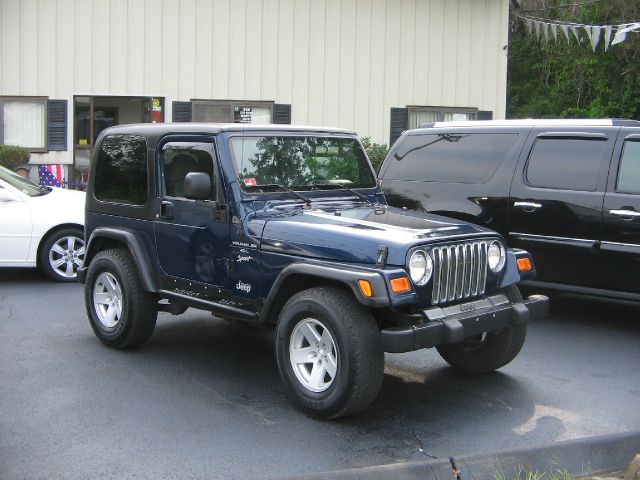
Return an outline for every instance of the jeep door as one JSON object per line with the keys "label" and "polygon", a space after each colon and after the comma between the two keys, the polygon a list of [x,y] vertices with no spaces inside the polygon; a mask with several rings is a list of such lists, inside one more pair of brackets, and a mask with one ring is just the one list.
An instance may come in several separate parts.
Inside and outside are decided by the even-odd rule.
{"label": "jeep door", "polygon": [[637,129],[623,129],[618,139],[611,164],[608,182],[603,205],[603,224],[601,248],[601,254],[603,261],[603,271],[599,287],[624,291],[640,292],[640,212],[640,136]]}
{"label": "jeep door", "polygon": [[[176,279],[181,279],[219,286],[226,286],[229,258],[229,225],[221,207],[224,203],[223,183],[220,176],[215,147],[212,139],[200,137],[169,137],[159,144],[157,151],[157,189],[155,231],[158,261],[164,273]],[[191,172],[205,172],[212,178],[211,196],[209,201],[186,199],[184,185],[185,176]],[[191,284],[177,281],[177,286],[191,293],[197,289],[188,287]]]}
{"label": "jeep door", "polygon": [[597,248],[601,227],[601,211],[608,167],[616,133],[613,129],[582,128],[579,134],[568,128],[554,127],[553,131],[537,128],[532,130],[512,183],[508,216],[510,246],[527,249],[532,253],[537,269],[537,279],[546,282],[588,286],[594,286],[600,274],[599,257]]}

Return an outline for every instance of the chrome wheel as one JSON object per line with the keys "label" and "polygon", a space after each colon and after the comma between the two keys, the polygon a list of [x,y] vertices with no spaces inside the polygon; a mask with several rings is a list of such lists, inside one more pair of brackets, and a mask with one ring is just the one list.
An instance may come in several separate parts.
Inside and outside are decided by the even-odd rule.
{"label": "chrome wheel", "polygon": [[312,392],[318,393],[327,390],[332,384],[337,374],[339,357],[335,342],[329,330],[320,321],[310,318],[302,319],[292,330],[289,345],[289,356],[292,368],[298,380],[304,387]]}
{"label": "chrome wheel", "polygon": [[123,295],[121,286],[113,274],[106,272],[102,272],[96,279],[93,290],[93,305],[98,319],[102,325],[108,328],[112,328],[116,326],[122,317]]}
{"label": "chrome wheel", "polygon": [[74,236],[64,236],[57,240],[51,247],[49,251],[49,264],[54,272],[61,277],[68,278],[76,278],[78,268],[82,267],[84,261],[85,249],[84,239]]}

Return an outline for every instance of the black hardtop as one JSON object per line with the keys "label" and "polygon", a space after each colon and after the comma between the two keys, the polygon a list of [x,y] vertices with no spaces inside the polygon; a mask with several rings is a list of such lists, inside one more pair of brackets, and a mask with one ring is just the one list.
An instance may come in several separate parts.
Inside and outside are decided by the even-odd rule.
{"label": "black hardtop", "polygon": [[224,132],[242,132],[248,134],[257,133],[292,134],[331,135],[335,134],[342,135],[351,135],[356,136],[356,132],[347,129],[324,127],[275,124],[257,124],[190,122],[182,122],[178,123],[145,123],[121,125],[107,128],[101,134],[101,139],[108,135],[116,135],[129,134],[144,135],[152,146],[161,138],[169,134],[210,135],[217,135]]}

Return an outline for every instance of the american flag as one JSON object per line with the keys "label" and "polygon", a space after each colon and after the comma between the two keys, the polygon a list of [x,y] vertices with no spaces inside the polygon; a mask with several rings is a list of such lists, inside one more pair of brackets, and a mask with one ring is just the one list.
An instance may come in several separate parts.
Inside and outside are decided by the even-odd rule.
{"label": "american flag", "polygon": [[38,170],[40,180],[40,184],[45,186],[62,187],[64,179],[64,171],[62,165],[39,165]]}

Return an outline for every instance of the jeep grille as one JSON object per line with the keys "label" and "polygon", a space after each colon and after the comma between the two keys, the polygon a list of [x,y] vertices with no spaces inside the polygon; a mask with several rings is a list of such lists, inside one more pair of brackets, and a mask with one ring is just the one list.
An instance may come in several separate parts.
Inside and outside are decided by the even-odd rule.
{"label": "jeep grille", "polygon": [[488,241],[474,241],[432,248],[431,253],[434,265],[433,281],[432,304],[442,304],[481,295],[484,293],[487,274],[487,255]]}

